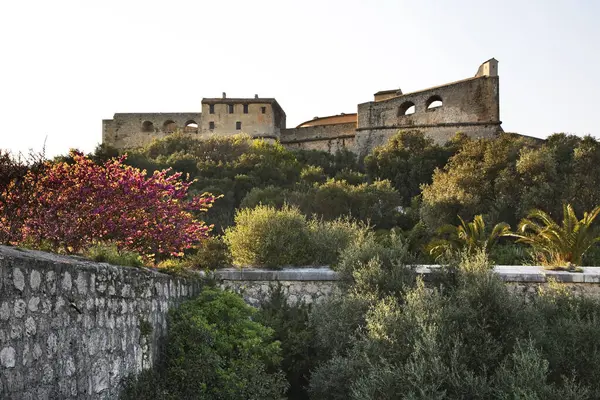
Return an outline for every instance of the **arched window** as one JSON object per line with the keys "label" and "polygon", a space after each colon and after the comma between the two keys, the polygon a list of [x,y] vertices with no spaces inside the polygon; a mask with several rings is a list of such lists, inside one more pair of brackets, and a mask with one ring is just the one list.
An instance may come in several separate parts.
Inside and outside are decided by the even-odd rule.
{"label": "arched window", "polygon": [[198,125],[194,120],[190,120],[185,123],[184,131],[188,133],[197,133],[198,131]]}
{"label": "arched window", "polygon": [[414,103],[410,101],[405,101],[398,109],[398,116],[410,115],[415,113],[416,109],[416,107]]}
{"label": "arched window", "polygon": [[154,126],[152,122],[148,121],[144,121],[142,124],[142,132],[146,132],[150,133],[154,132]]}
{"label": "arched window", "polygon": [[443,103],[441,97],[437,95],[434,95],[427,100],[426,105],[426,109],[429,110],[440,107],[444,104]]}
{"label": "arched window", "polygon": [[168,120],[164,122],[163,127],[163,132],[168,133],[174,133],[177,128],[177,126],[175,122],[171,120]]}

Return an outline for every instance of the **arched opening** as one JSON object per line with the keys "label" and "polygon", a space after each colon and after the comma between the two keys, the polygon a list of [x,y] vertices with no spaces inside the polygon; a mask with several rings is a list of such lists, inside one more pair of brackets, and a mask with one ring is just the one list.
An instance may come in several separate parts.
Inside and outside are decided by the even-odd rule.
{"label": "arched opening", "polygon": [[188,133],[197,133],[198,131],[198,125],[194,120],[190,120],[185,123],[184,131]]}
{"label": "arched opening", "polygon": [[426,109],[429,110],[437,108],[442,106],[443,104],[441,97],[437,95],[434,95],[427,100],[426,105]]}
{"label": "arched opening", "polygon": [[407,101],[402,104],[398,109],[398,116],[410,115],[415,113],[416,109],[416,107],[414,103],[410,101]]}
{"label": "arched opening", "polygon": [[142,129],[141,127],[142,132],[147,132],[149,133],[154,132],[154,126],[152,122],[148,121],[144,121],[142,124]]}
{"label": "arched opening", "polygon": [[164,122],[163,127],[163,132],[168,133],[174,133],[177,128],[177,126],[175,122],[171,120],[168,120]]}

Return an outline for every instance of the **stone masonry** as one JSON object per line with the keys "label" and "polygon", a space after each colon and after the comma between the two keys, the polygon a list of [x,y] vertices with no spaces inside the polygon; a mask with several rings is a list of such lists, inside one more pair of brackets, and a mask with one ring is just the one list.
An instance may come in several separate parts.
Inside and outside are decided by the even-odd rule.
{"label": "stone masonry", "polygon": [[494,58],[482,63],[474,77],[406,94],[399,89],[386,90],[375,93],[373,101],[358,104],[356,113],[344,114],[315,118],[294,128],[286,128],[286,113],[274,98],[228,98],[224,92],[221,98],[202,98],[201,110],[189,113],[116,113],[112,119],[102,120],[102,143],[121,149],[139,147],[178,131],[199,139],[243,133],[270,141],[277,140],[286,147],[293,149],[322,150],[334,153],[339,150],[348,150],[361,155],[386,142],[389,137],[400,130],[419,129],[439,143],[444,143],[460,131],[472,138],[492,138],[502,131],[500,120],[498,62]]}
{"label": "stone masonry", "polygon": [[114,266],[39,252],[0,246],[0,399],[30,400],[57,399],[117,399],[123,378],[151,367],[159,354],[161,340],[165,335],[167,327],[167,310],[200,292],[200,281],[174,277],[146,269]]}

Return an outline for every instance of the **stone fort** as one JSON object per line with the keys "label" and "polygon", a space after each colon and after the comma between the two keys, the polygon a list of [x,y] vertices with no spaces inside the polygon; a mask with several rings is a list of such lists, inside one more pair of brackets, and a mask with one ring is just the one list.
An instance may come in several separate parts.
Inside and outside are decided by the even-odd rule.
{"label": "stone fort", "polygon": [[202,98],[200,112],[158,113],[117,113],[110,119],[102,121],[102,143],[121,149],[139,147],[178,131],[203,139],[211,137],[245,133],[253,137],[276,141],[291,149],[313,149],[333,152],[344,149],[360,154],[365,154],[376,146],[385,143],[390,136],[403,129],[419,129],[439,143],[444,143],[459,131],[472,138],[493,137],[502,131],[499,113],[499,90],[498,61],[493,58],[480,65],[474,77],[469,78],[410,93],[404,93],[399,89],[385,90],[375,93],[373,101],[357,104],[357,112],[323,117],[316,117],[293,128],[286,127],[286,114],[275,98],[264,98],[257,95],[252,98],[228,98],[224,92],[221,98]]}

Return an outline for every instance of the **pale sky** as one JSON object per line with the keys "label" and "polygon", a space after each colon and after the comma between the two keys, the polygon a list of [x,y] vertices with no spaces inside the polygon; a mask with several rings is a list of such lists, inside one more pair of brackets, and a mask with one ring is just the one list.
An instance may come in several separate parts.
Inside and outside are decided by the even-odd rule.
{"label": "pale sky", "polygon": [[90,152],[101,139],[101,119],[110,119],[115,112],[200,112],[202,97],[219,97],[224,90],[229,97],[275,97],[286,111],[288,128],[316,116],[355,112],[357,104],[371,100],[376,91],[400,87],[405,93],[473,76],[481,62],[493,57],[499,60],[501,115],[504,130],[542,137],[558,131],[600,137],[600,1],[596,0],[410,0],[253,0],[162,0],[1,0],[0,7],[0,113],[2,124],[0,147],[14,150],[41,149],[45,138],[48,155],[62,154],[74,147]]}

